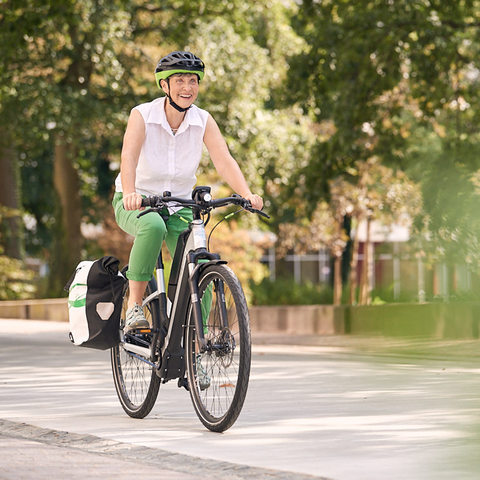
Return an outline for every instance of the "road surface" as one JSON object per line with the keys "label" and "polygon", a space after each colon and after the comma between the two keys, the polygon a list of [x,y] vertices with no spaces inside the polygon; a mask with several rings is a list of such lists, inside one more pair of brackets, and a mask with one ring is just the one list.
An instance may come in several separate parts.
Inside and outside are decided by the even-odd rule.
{"label": "road surface", "polygon": [[[480,473],[480,341],[458,342],[415,342],[345,337],[285,338],[256,338],[249,391],[244,408],[236,424],[224,434],[210,433],[196,418],[188,393],[173,382],[161,386],[158,400],[151,414],[144,420],[131,419],[123,411],[116,397],[108,353],[72,346],[67,339],[68,325],[63,323],[0,320],[0,478],[110,478],[98,472],[111,472],[111,478],[132,478],[151,478],[152,473],[162,471],[165,479],[222,478],[226,479],[263,478],[303,479],[311,476],[333,480],[479,480]],[[75,466],[66,477],[63,464]],[[303,345],[274,345],[282,341]]]}

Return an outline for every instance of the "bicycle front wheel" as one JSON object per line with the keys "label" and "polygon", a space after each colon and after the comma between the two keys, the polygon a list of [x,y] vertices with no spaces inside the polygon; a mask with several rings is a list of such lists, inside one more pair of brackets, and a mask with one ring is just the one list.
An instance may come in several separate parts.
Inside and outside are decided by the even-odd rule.
{"label": "bicycle front wheel", "polygon": [[[149,360],[146,355],[128,353],[121,344],[111,349],[111,363],[116,391],[121,404],[125,412],[132,418],[144,418],[150,413],[156,401],[160,385],[160,379],[152,366],[141,359]],[[144,314],[149,323],[151,328],[158,328],[159,323],[158,312],[154,304],[150,303],[143,308]],[[138,335],[129,335],[126,341],[142,347],[148,347],[152,340],[152,333]],[[125,291],[122,308],[120,327],[124,327],[125,323],[129,291],[127,283]],[[156,282],[153,278],[147,285],[146,296],[156,291]]]}
{"label": "bicycle front wheel", "polygon": [[203,323],[203,331],[207,345],[206,351],[200,352],[192,307],[190,304],[185,337],[185,343],[188,381],[190,394],[196,413],[203,424],[211,431],[220,432],[224,431],[232,426],[241,412],[248,388],[251,360],[251,337],[247,303],[240,283],[230,268],[224,265],[212,265],[206,267],[199,279],[199,291],[198,300],[201,304]]}

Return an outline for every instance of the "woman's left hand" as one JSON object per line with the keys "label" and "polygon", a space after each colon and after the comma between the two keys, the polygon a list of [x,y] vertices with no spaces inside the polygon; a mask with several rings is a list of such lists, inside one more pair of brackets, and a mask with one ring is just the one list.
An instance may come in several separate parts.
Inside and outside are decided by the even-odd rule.
{"label": "woman's left hand", "polygon": [[262,210],[263,206],[263,199],[259,195],[253,194],[248,196],[245,198],[251,202],[253,208],[258,210]]}

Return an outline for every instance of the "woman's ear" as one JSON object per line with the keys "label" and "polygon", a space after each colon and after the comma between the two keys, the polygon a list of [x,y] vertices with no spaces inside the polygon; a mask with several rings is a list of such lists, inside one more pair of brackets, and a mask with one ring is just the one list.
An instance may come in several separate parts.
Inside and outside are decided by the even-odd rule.
{"label": "woman's ear", "polygon": [[165,79],[161,79],[163,80],[160,80],[160,85],[163,91],[168,94],[168,83]]}

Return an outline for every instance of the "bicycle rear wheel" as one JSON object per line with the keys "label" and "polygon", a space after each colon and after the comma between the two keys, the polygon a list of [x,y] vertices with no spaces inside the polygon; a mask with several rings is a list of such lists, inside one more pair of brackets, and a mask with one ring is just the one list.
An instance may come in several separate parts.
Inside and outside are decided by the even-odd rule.
{"label": "bicycle rear wheel", "polygon": [[247,304],[240,282],[230,268],[224,265],[212,265],[206,267],[199,279],[199,294],[198,299],[202,307],[203,326],[207,347],[206,352],[201,352],[198,344],[192,306],[189,310],[185,339],[186,358],[189,389],[195,410],[200,420],[209,430],[217,432],[225,431],[233,425],[242,410],[248,387],[251,359],[251,345],[250,328]]}
{"label": "bicycle rear wheel", "polygon": [[[150,359],[145,355],[133,354],[125,350],[122,344],[111,349],[111,361],[115,387],[118,397],[123,408],[128,415],[133,418],[144,418],[150,413],[156,401],[160,385],[160,379],[152,366],[139,358]],[[157,328],[160,323],[158,310],[154,304],[150,303],[143,308],[144,314],[150,324],[151,328]],[[126,341],[139,346],[145,347],[152,343],[152,333],[135,335],[128,335]],[[122,306],[120,329],[124,327],[125,323],[129,291],[127,283]],[[157,290],[156,282],[154,278],[147,284],[146,297]]]}

